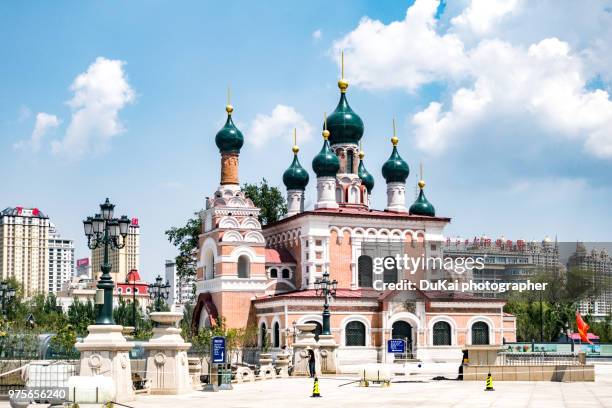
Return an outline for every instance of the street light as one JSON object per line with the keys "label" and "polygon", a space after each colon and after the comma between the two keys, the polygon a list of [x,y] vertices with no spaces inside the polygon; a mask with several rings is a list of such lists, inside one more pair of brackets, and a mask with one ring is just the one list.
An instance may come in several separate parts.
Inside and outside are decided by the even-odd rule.
{"label": "street light", "polygon": [[96,214],[92,217],[88,217],[83,221],[84,231],[88,241],[88,247],[93,250],[103,245],[103,261],[100,266],[102,273],[98,282],[97,288],[104,291],[103,301],[103,305],[96,318],[96,325],[111,325],[115,324],[112,314],[113,306],[113,295],[114,283],[110,274],[112,269],[112,265],[109,260],[109,249],[118,250],[125,247],[129,224],[129,220],[125,215],[118,219],[113,218],[115,205],[110,203],[107,197],[106,201],[100,205],[100,213]]}
{"label": "street light", "polygon": [[0,305],[2,313],[3,318],[6,319],[8,312],[8,307],[11,302],[15,296],[15,289],[7,282],[0,282]]}
{"label": "street light", "polygon": [[130,281],[129,277],[131,276],[132,280],[131,279],[132,291],[132,325],[135,331],[137,327],[136,320],[136,275],[135,270],[131,270],[127,277],[125,282],[130,285]]}
{"label": "street light", "polygon": [[323,273],[323,277],[316,280],[314,284],[317,296],[324,297],[324,309],[322,314],[323,320],[322,335],[331,335],[330,324],[330,319],[329,302],[331,298],[335,297],[338,283],[336,280],[330,281],[329,277],[329,273],[327,270]]}
{"label": "street light", "polygon": [[170,285],[168,280],[164,285],[162,277],[159,274],[156,279],[155,283],[149,285],[148,292],[149,292],[150,298],[154,300],[154,310],[157,312],[161,311],[161,301],[169,299],[170,291]]}

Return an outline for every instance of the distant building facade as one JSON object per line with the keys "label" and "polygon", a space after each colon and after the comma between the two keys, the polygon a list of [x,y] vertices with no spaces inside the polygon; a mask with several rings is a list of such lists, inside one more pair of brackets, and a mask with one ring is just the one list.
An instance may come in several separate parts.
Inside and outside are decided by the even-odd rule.
{"label": "distant building facade", "polygon": [[[503,238],[499,238],[494,241],[485,236],[471,240],[454,239],[448,238],[443,248],[444,256],[453,258],[462,257],[483,258],[484,268],[472,270],[463,278],[467,280],[471,279],[477,283],[500,283],[504,282],[513,283],[522,283],[534,277],[542,271],[548,271],[554,274],[558,274],[561,267],[559,263],[559,249],[557,243],[547,237],[540,241],[527,242],[523,240],[514,241]],[[485,297],[503,298],[507,293],[501,293],[497,291],[481,291],[476,294]]]}
{"label": "distant building facade", "polygon": [[48,251],[48,291],[54,293],[60,292],[65,282],[69,282],[74,274],[75,263],[74,248],[74,243],[71,239],[62,238],[55,226],[51,223],[49,228]]}
{"label": "distant building facade", "polygon": [[[112,267],[111,274],[115,282],[125,282],[128,273],[132,270],[139,270],[139,256],[140,236],[139,223],[137,218],[133,218],[129,227],[126,239],[126,244],[124,248],[110,251],[110,260]],[[91,261],[94,279],[98,280],[101,274],[100,266],[103,260],[103,254],[104,248],[101,246],[91,251]]]}
{"label": "distant building facade", "polygon": [[0,212],[0,280],[5,280],[14,277],[22,285],[25,297],[29,297],[39,293],[48,293],[49,285],[48,274],[49,270],[48,255],[50,222],[48,217],[37,208],[9,207]]}
{"label": "distant building facade", "polygon": [[167,301],[170,306],[180,310],[185,304],[194,303],[195,295],[195,277],[188,277],[190,278],[180,277],[177,272],[175,260],[166,260],[165,265],[165,276],[171,287],[170,292],[170,296]]}
{"label": "distant building facade", "polygon": [[89,258],[81,258],[76,261],[76,265],[75,276],[80,277],[87,278],[91,278],[92,276],[92,272],[91,263]]}
{"label": "distant building facade", "polygon": [[568,269],[573,268],[578,268],[582,270],[593,272],[593,285],[596,287],[604,288],[602,292],[597,298],[589,300],[585,300],[580,303],[579,307],[580,313],[590,315],[598,319],[602,319],[612,313],[612,259],[609,255],[606,250],[601,250],[593,249],[588,252],[583,243],[577,243],[575,251],[568,260]]}

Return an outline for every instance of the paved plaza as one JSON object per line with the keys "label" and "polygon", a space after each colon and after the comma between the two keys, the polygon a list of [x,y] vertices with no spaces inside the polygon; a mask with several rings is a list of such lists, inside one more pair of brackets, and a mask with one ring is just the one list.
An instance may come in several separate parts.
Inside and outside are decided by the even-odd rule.
{"label": "paved plaza", "polygon": [[[350,408],[365,407],[463,407],[467,408],[484,407],[533,407],[537,408],[568,407],[586,408],[595,407],[612,407],[612,365],[598,365],[596,371],[597,381],[593,383],[584,382],[576,383],[542,382],[494,382],[495,392],[484,392],[484,382],[447,381],[397,382],[386,388],[375,386],[360,388],[355,384],[343,385],[354,379],[350,377],[323,377],[320,381],[321,398],[311,398],[312,380],[305,378],[295,378],[272,380],[234,385],[234,390],[211,393],[198,392],[182,396],[143,396],[131,405],[140,408],[174,407],[178,408],[221,407],[241,408],[254,407],[276,408],[285,407],[346,407]],[[407,381],[400,377],[395,381]]]}

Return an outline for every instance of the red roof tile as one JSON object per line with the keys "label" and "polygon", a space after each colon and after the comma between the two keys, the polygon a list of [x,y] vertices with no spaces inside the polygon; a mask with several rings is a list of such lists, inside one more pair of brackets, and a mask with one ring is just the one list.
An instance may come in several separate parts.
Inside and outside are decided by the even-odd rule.
{"label": "red roof tile", "polygon": [[266,248],[265,251],[265,262],[269,264],[290,263],[295,263],[295,259],[293,257],[286,249],[282,248],[278,249]]}

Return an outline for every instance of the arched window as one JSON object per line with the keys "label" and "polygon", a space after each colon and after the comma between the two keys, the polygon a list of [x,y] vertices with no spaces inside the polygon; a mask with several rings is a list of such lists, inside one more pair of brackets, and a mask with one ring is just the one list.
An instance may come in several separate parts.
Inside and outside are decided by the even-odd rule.
{"label": "arched window", "polygon": [[280,347],[280,326],[278,322],[275,322],[273,328],[273,333],[274,337],[273,346],[276,348]]}
{"label": "arched window", "polygon": [[318,341],[319,339],[319,335],[322,334],[322,324],[316,321],[308,321],[305,323],[310,324],[315,324],[316,326],[314,333],[315,335],[315,341]]}
{"label": "arched window", "polygon": [[472,341],[472,345],[489,345],[489,325],[484,322],[480,321],[476,322],[472,325],[471,331]]}
{"label": "arched window", "polygon": [[433,329],[433,345],[451,345],[451,327],[449,323],[444,321],[439,321],[434,324]]}
{"label": "arched window", "polygon": [[358,287],[373,287],[373,275],[372,277],[373,269],[373,262],[371,257],[366,255],[361,255],[358,259]]}
{"label": "arched window", "polygon": [[210,249],[208,250],[207,250],[205,254],[204,265],[204,275],[205,279],[210,279],[214,278],[214,257],[213,253]]}
{"label": "arched window", "polygon": [[336,187],[336,202],[340,203],[343,202],[344,202],[343,197],[342,188],[338,187],[337,189]]}
{"label": "arched window", "polygon": [[366,346],[366,327],[362,322],[358,321],[351,321],[346,325],[345,332],[345,342],[346,346]]}
{"label": "arched window", "polygon": [[238,278],[248,278],[250,273],[250,263],[249,258],[245,255],[241,255],[238,259]]}
{"label": "arched window", "polygon": [[261,347],[264,348],[268,345],[267,332],[266,324],[263,322],[262,321],[260,328],[260,337]]}
{"label": "arched window", "polygon": [[[388,283],[396,283],[398,280],[398,275],[397,266],[393,257],[386,257],[383,261],[383,266],[385,266],[383,274],[383,282]],[[388,259],[394,260],[393,261],[393,265],[389,268],[386,267],[388,261]]]}
{"label": "arched window", "polygon": [[353,164],[354,154],[352,150],[348,150],[347,154],[346,173],[348,173],[352,174],[354,170],[353,169]]}
{"label": "arched window", "polygon": [[282,278],[285,279],[290,279],[290,270],[286,268],[282,270]]}
{"label": "arched window", "polygon": [[272,279],[276,279],[278,276],[278,270],[275,268],[271,268],[270,271],[270,278]]}

